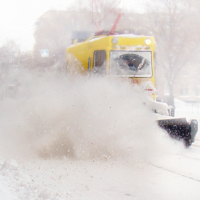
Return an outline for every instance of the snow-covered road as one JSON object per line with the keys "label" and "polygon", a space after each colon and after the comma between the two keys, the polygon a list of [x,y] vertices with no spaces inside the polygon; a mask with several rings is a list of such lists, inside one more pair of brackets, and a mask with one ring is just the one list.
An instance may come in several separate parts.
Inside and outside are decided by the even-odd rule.
{"label": "snow-covered road", "polygon": [[57,199],[86,199],[108,200],[113,199],[117,200],[126,199],[157,199],[177,199],[186,200],[190,199],[197,200],[200,196],[200,147],[194,146],[180,154],[167,156],[146,162],[128,162],[123,160],[113,161],[93,161],[64,159],[38,159],[22,161],[8,160],[1,159],[0,182],[0,199],[5,200],[18,200],[36,199],[40,200]]}

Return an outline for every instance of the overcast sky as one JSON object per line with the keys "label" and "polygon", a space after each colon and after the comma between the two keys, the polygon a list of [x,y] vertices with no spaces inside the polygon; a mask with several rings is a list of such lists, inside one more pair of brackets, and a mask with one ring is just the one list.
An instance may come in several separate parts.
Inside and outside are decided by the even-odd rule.
{"label": "overcast sky", "polygon": [[[52,9],[66,9],[74,0],[0,0],[1,4],[0,9],[0,46],[4,44],[7,40],[12,39],[16,40],[23,50],[28,50],[32,48],[34,41],[33,34],[34,28],[34,24],[37,18],[42,15],[46,11]],[[134,5],[138,4],[136,0],[124,0],[125,6]]]}

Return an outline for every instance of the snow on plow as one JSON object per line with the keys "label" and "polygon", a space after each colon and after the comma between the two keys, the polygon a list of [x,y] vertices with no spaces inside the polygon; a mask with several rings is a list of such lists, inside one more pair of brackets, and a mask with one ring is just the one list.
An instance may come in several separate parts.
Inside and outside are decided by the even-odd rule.
{"label": "snow on plow", "polygon": [[145,102],[145,105],[156,114],[158,126],[163,129],[173,138],[179,140],[183,140],[185,144],[186,147],[191,146],[192,144],[195,140],[196,135],[198,131],[198,122],[196,119],[192,119],[188,120],[184,117],[172,117],[171,114],[171,109],[173,109],[172,107],[167,105],[166,103],[154,101],[150,98],[149,100]]}
{"label": "snow on plow", "polygon": [[157,121],[159,126],[163,129],[168,132],[171,137],[179,140],[183,140],[184,142],[187,147],[189,146],[195,141],[195,137],[198,131],[198,121],[194,119],[193,119],[188,122],[186,119],[187,118],[172,118],[170,119],[161,119]]}

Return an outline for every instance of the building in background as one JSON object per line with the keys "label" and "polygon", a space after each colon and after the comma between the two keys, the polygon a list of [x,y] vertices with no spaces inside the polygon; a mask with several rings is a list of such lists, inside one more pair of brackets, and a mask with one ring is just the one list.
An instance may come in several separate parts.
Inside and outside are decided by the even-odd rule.
{"label": "building in background", "polygon": [[[187,103],[200,103],[200,58],[196,57],[196,58],[192,60],[179,71],[176,78],[174,85],[174,97],[179,100],[183,101]],[[168,102],[169,91],[166,79],[162,70],[160,73],[159,71],[159,76],[157,73],[157,99],[160,101]],[[198,61],[199,58],[199,63]]]}

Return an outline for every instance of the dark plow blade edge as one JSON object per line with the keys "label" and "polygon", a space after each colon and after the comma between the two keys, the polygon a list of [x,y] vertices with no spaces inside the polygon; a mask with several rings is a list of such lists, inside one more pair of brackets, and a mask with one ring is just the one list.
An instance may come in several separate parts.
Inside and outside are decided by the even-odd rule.
{"label": "dark plow blade edge", "polygon": [[176,139],[180,140],[184,140],[185,146],[187,147],[191,145],[195,140],[195,137],[198,131],[198,121],[194,119],[193,119],[189,122],[187,122],[186,118],[178,118],[174,119],[166,119],[158,120],[158,125],[163,129],[168,132],[170,136]]}

